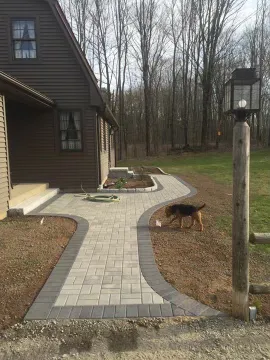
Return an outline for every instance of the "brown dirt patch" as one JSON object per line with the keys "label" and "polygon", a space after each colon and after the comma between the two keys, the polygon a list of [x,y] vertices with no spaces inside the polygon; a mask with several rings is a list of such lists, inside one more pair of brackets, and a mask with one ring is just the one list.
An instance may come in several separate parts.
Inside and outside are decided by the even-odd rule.
{"label": "brown dirt patch", "polygon": [[[132,178],[130,179],[126,179],[127,181],[127,183],[122,187],[127,189],[138,188],[143,188],[150,187],[154,185],[151,179],[148,175],[142,175],[140,178],[136,179]],[[117,180],[117,179],[108,178],[105,183],[104,185],[106,185],[104,187],[108,189],[116,189],[116,185],[115,184]]]}
{"label": "brown dirt patch", "polygon": [[140,174],[142,173],[146,175],[147,174],[155,174],[160,175],[164,174],[156,167],[144,166],[140,167],[132,167],[131,170],[133,170],[135,174]]}
{"label": "brown dirt patch", "polygon": [[54,217],[45,217],[42,225],[40,224],[42,217],[30,216],[24,216],[24,217],[8,218],[0,222],[0,326],[0,330],[21,320],[44,284],[61,255],[70,238],[75,231],[77,226],[76,222],[70,219]]}
{"label": "brown dirt patch", "polygon": [[[198,224],[191,229],[184,229],[180,231],[177,221],[168,226],[169,220],[165,217],[164,208],[157,211],[150,220],[152,242],[157,263],[160,271],[166,280],[181,292],[186,294],[203,303],[221,311],[231,313],[231,265],[232,261],[231,250],[231,238],[227,232],[221,230],[217,223],[224,216],[230,216],[231,212],[232,192],[231,188],[216,183],[206,176],[198,174],[180,177],[197,188],[198,194],[192,198],[184,200],[183,203],[199,205],[205,202],[206,206],[202,211],[205,232],[198,232]],[[270,255],[265,253],[251,252],[250,257],[250,281],[257,282],[269,281],[269,276]],[[250,304],[261,304],[262,308],[261,313],[265,316],[270,316],[270,295],[250,295]],[[155,226],[156,218],[162,222],[163,227],[159,228]],[[184,226],[189,225],[190,219],[184,218]]]}

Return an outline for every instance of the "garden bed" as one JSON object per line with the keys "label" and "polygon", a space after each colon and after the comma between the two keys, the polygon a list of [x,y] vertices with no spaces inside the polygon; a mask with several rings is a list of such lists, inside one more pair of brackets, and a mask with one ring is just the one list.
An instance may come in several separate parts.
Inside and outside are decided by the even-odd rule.
{"label": "garden bed", "polygon": [[[123,184],[122,188],[126,189],[145,188],[154,186],[154,184],[150,176],[146,175],[142,175],[142,176],[139,175],[134,178],[126,179],[125,178],[126,183],[124,184]],[[117,189],[117,182],[119,179],[108,178],[105,183],[104,185],[104,189]]]}
{"label": "garden bed", "polygon": [[[164,278],[181,292],[203,303],[223,312],[231,313],[232,283],[231,284],[232,242],[230,233],[230,222],[226,220],[231,216],[232,208],[232,188],[217,183],[208,177],[197,173],[192,175],[180,177],[197,188],[198,194],[192,198],[184,200],[183,203],[199,204],[206,203],[206,207],[202,211],[205,232],[199,232],[197,224],[191,229],[183,229],[181,232],[177,221],[168,226],[169,220],[165,217],[164,208],[157,211],[150,220],[151,230],[151,237],[157,264]],[[265,282],[270,280],[270,254],[266,251],[259,251],[251,244],[250,249],[250,282]],[[256,305],[263,316],[270,317],[270,295],[250,295],[250,305]],[[163,224],[161,228],[154,226],[157,219]],[[186,218],[184,222],[185,227],[189,223],[190,219]]]}
{"label": "garden bed", "polygon": [[133,170],[135,174],[142,174],[147,175],[151,174],[162,175],[164,174],[160,169],[156,167],[147,166],[143,166],[141,167],[132,167],[131,170]]}
{"label": "garden bed", "polygon": [[36,216],[23,216],[25,217],[8,218],[0,222],[0,330],[19,321],[22,319],[43,286],[60,257],[73,233],[76,231],[77,224],[74,220],[58,217],[45,217],[42,226],[41,223],[42,217]]}

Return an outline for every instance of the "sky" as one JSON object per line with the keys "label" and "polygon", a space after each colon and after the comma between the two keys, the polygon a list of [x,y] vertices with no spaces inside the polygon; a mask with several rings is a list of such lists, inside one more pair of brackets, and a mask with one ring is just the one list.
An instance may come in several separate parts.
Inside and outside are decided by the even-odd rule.
{"label": "sky", "polygon": [[[242,11],[243,15],[243,19],[245,17],[247,17],[252,14],[254,14],[253,17],[254,19],[255,15],[254,13],[255,13],[257,5],[257,0],[247,0],[244,6],[243,7]],[[253,19],[251,18],[249,21],[250,21]]]}
{"label": "sky", "polygon": [[[244,4],[239,12],[238,12],[236,21],[245,21],[243,20],[248,19],[238,28],[237,32],[239,32],[241,33],[248,25],[253,23],[254,25],[254,22],[256,14],[257,2],[259,0],[246,0],[245,4]],[[97,77],[99,77],[98,72],[98,70],[94,65],[93,70],[94,70]],[[165,0],[160,0],[163,1],[167,1]]]}

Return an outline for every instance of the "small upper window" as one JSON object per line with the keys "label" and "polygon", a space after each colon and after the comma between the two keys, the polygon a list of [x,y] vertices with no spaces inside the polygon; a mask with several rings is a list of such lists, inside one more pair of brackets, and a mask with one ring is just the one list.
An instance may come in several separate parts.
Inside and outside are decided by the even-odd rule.
{"label": "small upper window", "polygon": [[82,150],[82,146],[81,125],[81,113],[78,111],[60,111],[60,126],[61,148],[63,150],[69,150],[78,151]]}
{"label": "small upper window", "polygon": [[13,49],[14,59],[37,59],[36,41],[36,37],[35,20],[12,20],[12,29]]}

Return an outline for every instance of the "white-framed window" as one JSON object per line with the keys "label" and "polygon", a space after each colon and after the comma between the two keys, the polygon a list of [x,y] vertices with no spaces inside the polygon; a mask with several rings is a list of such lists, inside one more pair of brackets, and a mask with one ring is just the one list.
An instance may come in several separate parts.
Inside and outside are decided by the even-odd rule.
{"label": "white-framed window", "polygon": [[13,55],[14,59],[37,59],[37,47],[36,32],[35,19],[12,19],[12,31],[13,51]]}
{"label": "white-framed window", "polygon": [[66,151],[64,150],[71,151],[82,151],[82,142],[81,119],[81,111],[64,110],[59,112],[60,130],[61,150]]}

